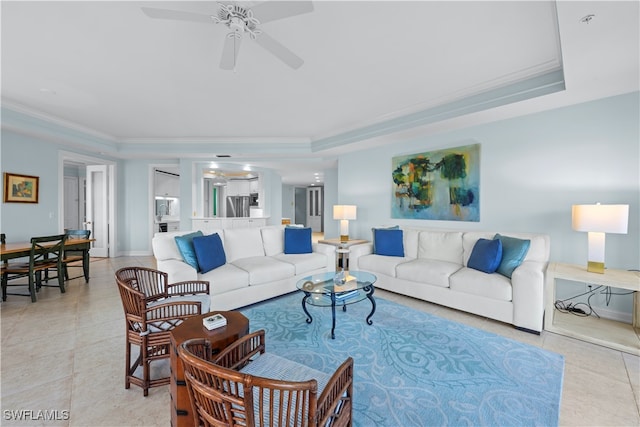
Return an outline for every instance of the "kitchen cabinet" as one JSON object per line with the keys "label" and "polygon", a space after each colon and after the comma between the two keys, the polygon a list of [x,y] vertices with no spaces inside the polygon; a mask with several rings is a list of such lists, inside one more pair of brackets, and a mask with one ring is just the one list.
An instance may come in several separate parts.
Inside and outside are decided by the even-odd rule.
{"label": "kitchen cabinet", "polygon": [[155,196],[172,197],[176,197],[176,198],[180,196],[180,180],[179,176],[162,172],[155,171]]}
{"label": "kitchen cabinet", "polygon": [[261,227],[266,225],[266,218],[204,218],[200,219],[192,219],[192,230],[199,230],[206,234],[208,232],[222,229],[256,227]]}
{"label": "kitchen cabinet", "polygon": [[221,229],[222,222],[218,219],[192,219],[192,230],[199,230],[206,234],[209,232]]}
{"label": "kitchen cabinet", "polygon": [[240,228],[257,227],[266,226],[266,219],[262,218],[234,218],[233,221],[233,228]]}
{"label": "kitchen cabinet", "polygon": [[227,196],[249,196],[250,192],[250,180],[230,180],[227,185]]}
{"label": "kitchen cabinet", "polygon": [[249,181],[249,192],[252,193],[259,193],[259,180],[257,179],[253,179]]}

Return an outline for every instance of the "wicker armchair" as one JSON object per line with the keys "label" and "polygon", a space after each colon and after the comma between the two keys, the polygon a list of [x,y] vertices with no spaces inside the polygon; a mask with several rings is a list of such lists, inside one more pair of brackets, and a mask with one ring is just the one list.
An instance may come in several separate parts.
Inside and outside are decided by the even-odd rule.
{"label": "wicker armchair", "polygon": [[[185,319],[209,312],[209,281],[191,281],[168,284],[168,274],[157,270],[140,267],[127,267],[116,271],[115,276],[125,313],[126,333],[126,355],[125,388],[129,389],[131,383],[143,387],[143,395],[148,396],[148,388],[168,384],[171,378],[167,377],[150,379],[150,362],[170,358],[170,331]],[[132,364],[131,360],[131,345],[139,346],[139,356]],[[142,375],[135,373],[141,365]]]}
{"label": "wicker armchair", "polygon": [[185,377],[195,419],[195,425],[212,426],[352,426],[353,360],[351,356],[331,375],[265,352],[265,339],[264,330],[259,330],[240,339],[217,355],[213,355],[207,339],[194,339],[186,341],[177,349],[185,369]]}

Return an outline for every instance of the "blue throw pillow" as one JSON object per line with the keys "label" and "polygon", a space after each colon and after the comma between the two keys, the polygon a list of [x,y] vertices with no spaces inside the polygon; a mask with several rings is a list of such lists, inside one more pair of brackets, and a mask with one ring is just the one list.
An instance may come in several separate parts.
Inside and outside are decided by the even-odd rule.
{"label": "blue throw pillow", "polygon": [[393,230],[397,230],[400,228],[398,224],[393,226],[381,227],[373,227],[372,230],[373,239],[372,240],[372,246],[373,252],[375,255],[376,251],[375,231],[376,230],[381,230],[379,229],[385,230],[389,230],[389,229]]}
{"label": "blue throw pillow", "polygon": [[205,273],[223,265],[226,264],[226,257],[220,236],[216,233],[210,235],[199,237],[195,237],[193,240],[193,244],[201,273]]}
{"label": "blue throw pillow", "polygon": [[502,243],[499,239],[490,240],[486,239],[479,239],[475,244],[467,264],[467,267],[491,274],[495,272],[501,263],[503,254]]}
{"label": "blue throw pillow", "polygon": [[502,248],[503,252],[502,256],[502,260],[497,270],[498,273],[509,278],[511,278],[513,271],[519,266],[520,266],[526,256],[530,246],[530,240],[526,239],[520,239],[511,237],[503,236],[496,234],[493,239],[499,239],[502,243]]}
{"label": "blue throw pillow", "polygon": [[308,227],[304,228],[296,227],[286,227],[284,231],[284,254],[297,254],[312,253],[312,230]]}
{"label": "blue throw pillow", "polygon": [[199,265],[195,253],[193,245],[193,238],[203,236],[203,234],[200,230],[195,232],[191,233],[180,236],[175,236],[175,241],[179,251],[184,261],[191,266],[197,270],[199,270]]}
{"label": "blue throw pillow", "polygon": [[375,248],[375,254],[380,255],[391,256],[404,257],[403,236],[402,230],[398,229],[374,229],[374,239],[376,243]]}

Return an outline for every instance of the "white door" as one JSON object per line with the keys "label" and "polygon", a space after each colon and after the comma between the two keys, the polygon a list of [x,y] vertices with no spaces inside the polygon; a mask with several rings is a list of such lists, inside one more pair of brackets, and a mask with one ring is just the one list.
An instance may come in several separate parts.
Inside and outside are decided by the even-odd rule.
{"label": "white door", "polygon": [[86,189],[87,194],[86,199],[87,212],[86,213],[86,228],[91,230],[91,238],[95,239],[91,248],[91,256],[100,257],[109,257],[109,243],[108,192],[108,169],[107,165],[94,165],[92,166],[87,166]]}
{"label": "white door", "polygon": [[307,218],[307,227],[311,228],[313,232],[322,232],[323,197],[322,187],[309,187],[307,190],[307,201],[308,205]]}
{"label": "white door", "polygon": [[77,177],[65,176],[64,181],[64,229],[78,229],[80,224],[79,217],[79,186]]}

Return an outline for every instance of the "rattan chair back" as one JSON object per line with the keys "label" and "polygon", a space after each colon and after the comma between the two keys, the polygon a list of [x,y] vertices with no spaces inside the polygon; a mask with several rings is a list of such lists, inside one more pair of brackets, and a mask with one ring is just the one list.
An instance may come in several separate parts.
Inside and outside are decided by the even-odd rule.
{"label": "rattan chair back", "polygon": [[264,353],[264,329],[244,337],[224,350],[217,356],[212,354],[210,342],[205,339],[194,339],[186,341],[177,348],[185,370],[185,377],[195,419],[195,425],[210,426],[254,426],[287,427],[328,425],[335,426],[344,426],[351,425],[352,404],[353,360],[349,357],[331,378],[320,397],[316,396],[318,384],[315,379],[304,381],[288,381],[255,376],[238,371],[259,353]]}
{"label": "rattan chair back", "polygon": [[[167,273],[144,267],[127,267],[116,271],[115,277],[122,303],[125,317],[126,340],[125,357],[126,361],[125,388],[129,388],[131,383],[142,387],[144,396],[148,396],[148,388],[168,384],[170,378],[166,377],[154,379],[150,378],[150,362],[170,358],[170,333],[173,328],[189,317],[202,314],[201,303],[172,297],[180,297],[186,295],[209,294],[209,283],[201,281],[182,282],[170,285],[167,284]],[[131,349],[134,345],[139,347],[139,356],[135,361],[131,361]],[[142,376],[137,375],[135,371],[142,365]]]}

